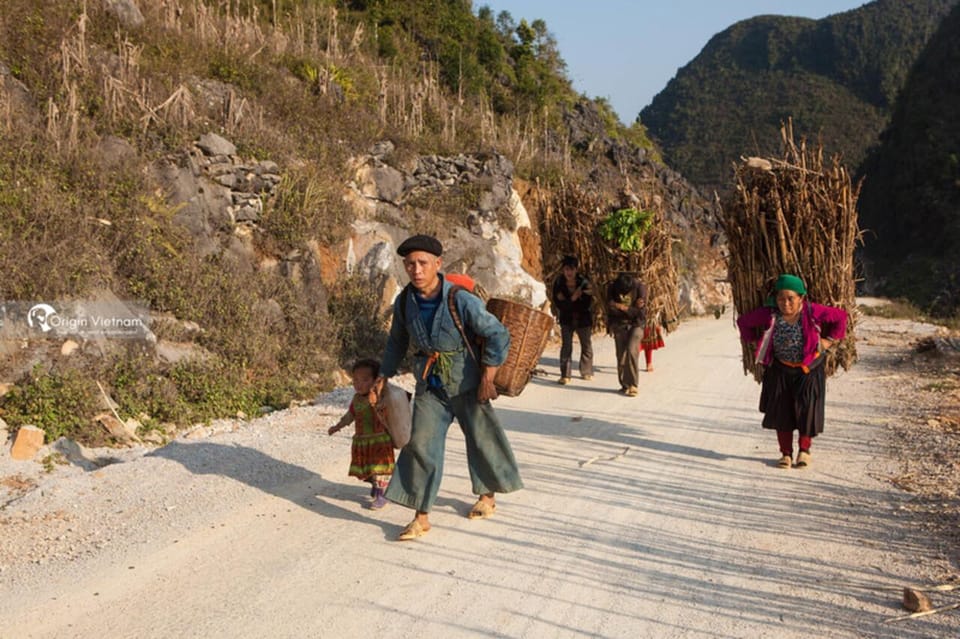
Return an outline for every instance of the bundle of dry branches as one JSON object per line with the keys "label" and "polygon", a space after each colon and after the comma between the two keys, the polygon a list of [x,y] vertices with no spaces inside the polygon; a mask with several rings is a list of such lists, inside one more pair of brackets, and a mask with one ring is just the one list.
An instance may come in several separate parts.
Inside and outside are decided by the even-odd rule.
{"label": "bundle of dry branches", "polygon": [[[824,370],[829,377],[840,365],[847,370],[857,359],[853,329],[857,318],[853,255],[856,242],[860,239],[855,208],[861,185],[853,185],[850,176],[836,155],[824,164],[822,144],[809,150],[803,140],[798,147],[793,140],[792,122],[788,121],[781,129],[784,153],[782,159],[745,158],[735,169],[736,193],[721,206],[720,220],[728,238],[730,279],[736,313],[741,314],[765,304],[772,292],[772,283],[781,272],[799,275],[806,284],[808,298],[812,301],[845,309],[849,313],[848,335],[827,357]],[[751,372],[759,382],[763,368],[754,364],[752,350],[744,344],[743,363],[745,375]]]}
{"label": "bundle of dry branches", "polygon": [[[669,225],[659,207],[643,202],[629,191],[625,192],[623,200],[617,202],[577,185],[571,185],[561,181],[560,187],[549,191],[537,188],[537,196],[544,261],[545,280],[549,287],[560,272],[560,263],[565,254],[579,257],[581,271],[594,285],[596,301],[595,330],[605,329],[606,289],[620,271],[632,272],[646,285],[648,292],[648,318],[656,318],[668,332],[675,328],[680,314],[678,279],[672,254],[673,240]],[[623,251],[614,243],[601,237],[598,227],[610,213],[619,208],[629,208],[639,204],[640,208],[654,211],[653,225],[644,235],[643,249],[636,251]]]}

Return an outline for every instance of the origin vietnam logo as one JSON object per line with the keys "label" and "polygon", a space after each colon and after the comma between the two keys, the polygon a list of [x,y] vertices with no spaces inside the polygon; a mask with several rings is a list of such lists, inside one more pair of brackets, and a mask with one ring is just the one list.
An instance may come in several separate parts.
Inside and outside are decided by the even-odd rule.
{"label": "origin vietnam logo", "polygon": [[49,305],[44,303],[39,303],[30,308],[27,314],[27,322],[29,327],[34,328],[38,328],[44,333],[48,332],[52,329],[51,322],[57,315],[56,309]]}

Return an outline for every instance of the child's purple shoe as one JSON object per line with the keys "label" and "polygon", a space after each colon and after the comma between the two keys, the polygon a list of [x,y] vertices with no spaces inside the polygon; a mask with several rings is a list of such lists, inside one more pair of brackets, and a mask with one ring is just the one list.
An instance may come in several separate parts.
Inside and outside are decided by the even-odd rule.
{"label": "child's purple shoe", "polygon": [[378,488],[375,488],[375,495],[373,500],[370,505],[370,509],[377,510],[382,508],[386,506],[389,502],[385,497],[382,489]]}

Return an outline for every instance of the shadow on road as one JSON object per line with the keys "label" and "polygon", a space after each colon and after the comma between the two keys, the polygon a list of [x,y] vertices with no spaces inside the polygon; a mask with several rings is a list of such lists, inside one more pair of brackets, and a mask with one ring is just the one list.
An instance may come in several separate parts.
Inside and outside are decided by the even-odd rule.
{"label": "shadow on road", "polygon": [[362,494],[368,490],[367,484],[352,486],[326,480],[319,474],[306,468],[276,459],[258,450],[244,446],[204,442],[191,443],[175,441],[148,454],[147,457],[158,457],[179,463],[192,473],[200,475],[215,475],[229,478],[285,500],[319,515],[357,522],[376,522],[388,535],[396,534],[396,526],[337,505],[330,500],[342,499],[359,501]]}
{"label": "shadow on road", "polygon": [[[643,417],[648,423],[627,425],[590,417],[499,408],[498,413],[508,431],[536,437],[518,437],[515,445],[528,490],[507,501],[512,526],[524,532],[519,548],[506,552],[505,570],[530,572],[531,577],[544,578],[542,564],[548,556],[548,578],[562,583],[570,573],[597,592],[621,593],[633,600],[652,600],[681,593],[687,600],[705,603],[722,620],[735,625],[749,619],[776,632],[787,619],[803,627],[822,627],[826,618],[838,636],[855,636],[862,631],[863,606],[880,612],[873,623],[898,613],[898,588],[909,579],[886,566],[856,565],[856,555],[819,555],[820,543],[843,547],[855,540],[888,540],[897,520],[885,486],[867,487],[824,475],[820,472],[771,469],[771,454],[733,455],[694,445],[701,433],[704,441],[716,441],[715,434],[739,438],[740,413],[727,413],[727,421],[690,422],[689,417],[663,409]],[[649,435],[665,428],[685,428],[694,444],[656,440]],[[771,541],[781,539],[806,550],[810,560],[804,563]],[[917,627],[876,635],[919,638],[930,630]],[[920,542],[901,538],[899,552],[921,554]],[[634,513],[608,522],[589,515],[626,510]],[[745,410],[742,417],[756,429],[753,409]],[[610,574],[621,574],[622,580],[611,586]],[[641,624],[651,621],[641,613],[633,620]],[[770,601],[771,593],[793,593]],[[757,475],[766,478],[758,491]],[[771,605],[780,613],[771,616]]]}

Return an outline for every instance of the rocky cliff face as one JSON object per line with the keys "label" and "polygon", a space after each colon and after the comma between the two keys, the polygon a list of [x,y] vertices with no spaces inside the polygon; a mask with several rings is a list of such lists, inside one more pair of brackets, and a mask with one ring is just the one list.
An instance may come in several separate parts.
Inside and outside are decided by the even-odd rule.
{"label": "rocky cliff face", "polygon": [[[347,274],[359,273],[382,284],[382,303],[386,307],[406,280],[395,247],[407,236],[420,231],[435,234],[445,245],[444,264],[447,271],[468,273],[492,295],[517,299],[538,307],[546,302],[542,257],[532,192],[525,181],[515,181],[513,164],[501,154],[428,155],[398,161],[392,142],[382,140],[351,161],[343,195],[355,214],[347,239],[331,247],[309,241],[306,255],[263,255],[252,242],[265,204],[282,178],[282,169],[272,161],[243,161],[230,141],[210,133],[182,155],[159,162],[154,171],[178,211],[176,220],[191,231],[201,252],[223,251],[252,270],[275,267],[277,261],[292,260],[319,270],[318,280],[328,287]],[[571,140],[600,157],[586,181],[619,197],[615,189],[629,184],[629,196],[642,205],[660,208],[674,228],[679,249],[681,307],[690,314],[704,314],[728,302],[722,234],[716,225],[713,206],[676,172],[650,159],[645,151],[605,136],[589,108],[581,106],[570,115]]]}
{"label": "rocky cliff face", "polygon": [[541,258],[531,250],[538,247],[522,240],[536,232],[525,208],[513,187],[513,166],[503,155],[424,156],[417,158],[407,166],[390,164],[393,144],[382,142],[375,145],[369,154],[354,160],[354,178],[349,185],[348,198],[357,213],[350,238],[342,249],[342,264],[347,272],[357,271],[384,282],[384,303],[391,301],[407,278],[394,248],[408,236],[418,232],[433,233],[444,245],[444,271],[469,273],[490,295],[521,300],[533,306],[542,306],[546,301],[546,290],[537,270]]}
{"label": "rocky cliff face", "polygon": [[[421,156],[403,164],[393,157],[394,145],[386,140],[374,144],[368,153],[351,160],[343,191],[355,215],[346,240],[329,247],[311,239],[303,250],[283,255],[265,255],[254,243],[264,207],[282,178],[282,169],[272,161],[244,161],[231,142],[213,133],[203,135],[193,148],[156,163],[154,173],[177,213],[175,220],[189,230],[202,253],[223,252],[245,270],[270,269],[283,260],[318,267],[321,282],[330,287],[346,275],[361,274],[382,284],[384,306],[388,305],[406,280],[396,246],[414,232],[434,233],[445,244],[444,270],[468,273],[492,295],[518,299],[538,307],[546,301],[546,292],[536,269],[541,257],[531,252],[538,247],[520,239],[535,233],[529,217],[512,185],[513,165],[502,155]],[[324,294],[305,289],[304,294]],[[296,270],[290,264],[281,270]]]}
{"label": "rocky cliff face", "polygon": [[[179,152],[167,154],[148,165],[148,174],[172,212],[174,223],[187,230],[199,255],[217,258],[238,273],[270,273],[294,283],[299,295],[315,304],[326,305],[330,290],[346,277],[357,274],[378,284],[381,307],[386,310],[407,280],[395,246],[415,231],[433,233],[443,241],[445,271],[468,273],[493,296],[517,299],[536,307],[547,306],[542,253],[551,248],[541,246],[532,183],[514,178],[513,164],[501,154],[428,155],[400,161],[390,141],[376,142],[367,153],[352,159],[341,189],[354,215],[343,240],[330,245],[312,237],[299,247],[278,253],[266,251],[256,237],[263,234],[262,219],[287,171],[275,162],[241,157],[232,141],[210,132]],[[624,181],[634,187],[631,196],[644,206],[660,207],[676,230],[681,268],[681,306],[688,314],[706,313],[727,303],[721,237],[713,222],[713,207],[677,173],[649,159],[646,153],[603,135],[591,120],[589,109],[573,115],[574,138],[601,158],[586,179],[597,188],[613,189]],[[157,359],[172,362],[206,357],[207,353],[192,340],[172,340],[162,337],[149,345]],[[97,149],[106,166],[139,161],[135,150],[119,137],[104,136]],[[27,371],[36,361],[52,361],[64,355],[42,345],[31,353],[17,352],[19,365],[10,379]],[[260,299],[254,302],[258,314],[281,321],[283,314],[276,300]],[[179,323],[182,318],[157,315],[156,321]]]}

